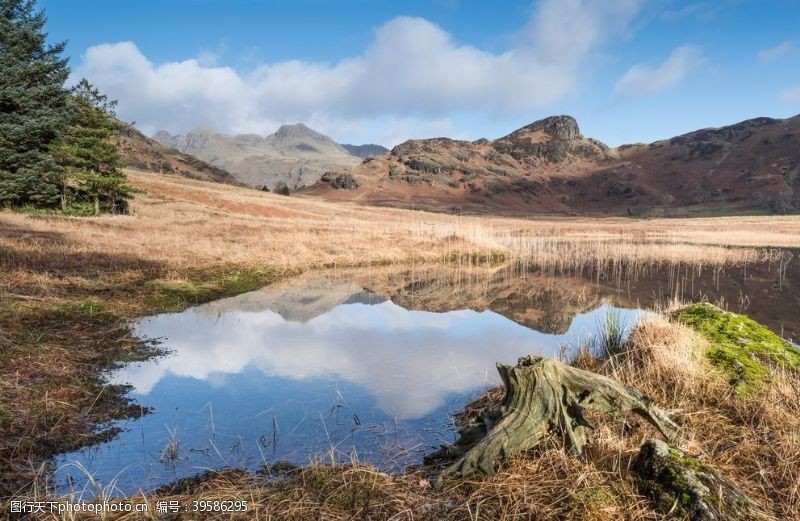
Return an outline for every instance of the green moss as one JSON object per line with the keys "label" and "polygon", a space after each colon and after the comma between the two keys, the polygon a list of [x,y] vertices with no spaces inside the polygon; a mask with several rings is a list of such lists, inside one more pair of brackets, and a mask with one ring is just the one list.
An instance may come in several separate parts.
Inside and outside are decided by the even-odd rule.
{"label": "green moss", "polygon": [[759,389],[768,381],[770,373],[769,368],[775,366],[793,369],[800,367],[800,352],[768,328],[743,315],[726,311],[704,302],[691,305],[674,313],[675,318],[690,326],[708,340],[709,344],[706,356],[713,365],[720,368],[728,374],[738,394],[748,394]]}
{"label": "green moss", "polygon": [[686,468],[698,471],[708,471],[708,468],[699,460],[672,447],[669,447],[669,458],[675,462],[679,467]]}
{"label": "green moss", "polygon": [[605,510],[618,504],[618,497],[610,488],[599,486],[585,488],[570,494],[566,501],[565,510],[570,513],[578,515],[583,518],[597,512]]}
{"label": "green moss", "polygon": [[60,305],[61,311],[67,314],[92,314],[101,313],[106,311],[106,306],[101,302],[91,299],[86,299],[82,300],[72,300],[64,302]]}
{"label": "green moss", "polygon": [[275,272],[271,270],[247,269],[212,274],[204,273],[190,274],[182,279],[156,279],[147,282],[148,290],[147,294],[148,302],[148,307],[162,311],[175,310],[221,298],[236,295],[261,288],[275,280]]}

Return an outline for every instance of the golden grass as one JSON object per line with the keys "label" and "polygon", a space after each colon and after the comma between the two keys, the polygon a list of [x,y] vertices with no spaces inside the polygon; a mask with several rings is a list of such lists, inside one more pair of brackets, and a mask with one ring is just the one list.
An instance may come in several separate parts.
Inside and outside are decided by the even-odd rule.
{"label": "golden grass", "polygon": [[[332,203],[301,197],[287,197],[156,174],[130,172],[131,184],[143,192],[133,201],[133,215],[78,218],[0,213],[0,492],[44,495],[40,488],[22,488],[50,454],[97,440],[90,426],[123,413],[126,405],[115,390],[104,388],[97,373],[115,361],[146,355],[129,333],[127,321],[143,314],[173,309],[247,290],[310,268],[432,262],[491,263],[500,259],[551,272],[635,274],[653,264],[688,269],[717,268],[769,260],[782,270],[788,254],[775,248],[800,248],[800,217],[745,217],[669,220],[665,219],[501,218],[450,215]],[[259,477],[234,472],[145,498],[152,504],[158,498],[246,498],[262,519],[523,519],[531,517],[574,519],[656,519],[626,473],[633,454],[647,430],[625,435],[602,423],[590,459],[584,463],[564,456],[556,446],[543,451],[537,457],[511,462],[496,477],[481,483],[459,483],[435,492],[421,473],[390,477],[368,468],[308,467],[289,480],[272,486]],[[683,327],[655,320],[641,324],[624,353],[602,362],[586,354],[578,363],[640,387],[672,410],[686,427],[683,445],[732,477],[778,517],[798,518],[800,399],[795,375],[778,376],[766,401],[733,397],[715,373],[699,362],[699,340]]]}
{"label": "golden grass", "polygon": [[[91,218],[37,217],[8,213],[0,214],[0,226],[19,230],[23,236],[14,244],[34,257],[41,251],[64,256],[89,255],[93,252],[108,252],[176,267],[226,263],[296,267],[394,262],[416,258],[423,260],[452,256],[467,251],[498,250],[529,265],[548,267],[561,271],[629,265],[680,263],[696,266],[716,266],[780,258],[773,248],[800,248],[800,217],[734,217],[730,218],[633,220],[616,218],[603,219],[549,218],[521,219],[459,216],[326,202],[306,197],[286,197],[245,189],[155,174],[129,172],[132,186],[145,191],[133,201],[133,215]],[[53,239],[61,242],[58,249],[52,247]]]}

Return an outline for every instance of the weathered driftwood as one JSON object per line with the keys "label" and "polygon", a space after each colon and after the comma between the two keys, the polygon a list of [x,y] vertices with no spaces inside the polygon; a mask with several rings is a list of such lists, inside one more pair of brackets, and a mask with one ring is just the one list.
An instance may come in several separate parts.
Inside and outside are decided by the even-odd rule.
{"label": "weathered driftwood", "polygon": [[428,457],[428,461],[458,459],[443,471],[439,480],[449,477],[473,475],[492,476],[502,460],[535,447],[551,436],[561,436],[567,449],[576,455],[582,455],[587,441],[586,428],[594,428],[584,415],[584,411],[598,411],[617,416],[633,411],[652,423],[666,438],[672,439],[678,426],[645,395],[610,378],[590,372],[574,368],[552,359],[530,356],[521,358],[516,366],[496,365],[505,387],[505,399],[500,407],[485,411],[478,417],[472,420],[459,431],[460,438],[454,445],[446,446]]}
{"label": "weathered driftwood", "polygon": [[634,466],[634,471],[639,478],[639,489],[651,498],[662,511],[671,512],[678,517],[687,517],[693,521],[733,521],[763,519],[768,518],[756,503],[737,487],[717,472],[695,458],[659,440],[648,440],[641,448]]}

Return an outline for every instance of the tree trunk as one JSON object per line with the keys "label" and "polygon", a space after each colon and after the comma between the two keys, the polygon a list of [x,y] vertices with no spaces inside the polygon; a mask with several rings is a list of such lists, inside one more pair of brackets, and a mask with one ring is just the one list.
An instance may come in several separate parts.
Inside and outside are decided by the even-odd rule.
{"label": "tree trunk", "polygon": [[99,198],[96,194],[94,197],[94,215],[99,215],[100,213],[100,207]]}
{"label": "tree trunk", "polygon": [[460,439],[453,445],[444,447],[428,457],[428,461],[458,459],[444,470],[439,479],[458,476],[478,475],[489,476],[494,474],[499,464],[505,459],[533,448],[554,435],[560,436],[571,453],[582,456],[587,440],[586,428],[594,428],[584,416],[584,411],[599,411],[616,416],[633,411],[652,423],[665,438],[672,439],[678,427],[663,411],[652,405],[651,399],[636,390],[624,386],[611,378],[574,368],[552,359],[531,356],[520,358],[516,366],[496,365],[507,391],[501,407],[484,411],[480,417],[471,421],[460,430]]}

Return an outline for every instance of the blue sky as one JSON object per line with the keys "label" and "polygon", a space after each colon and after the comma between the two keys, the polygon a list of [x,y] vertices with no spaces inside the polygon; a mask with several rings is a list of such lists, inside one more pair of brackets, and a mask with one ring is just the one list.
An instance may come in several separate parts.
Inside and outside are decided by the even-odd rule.
{"label": "blue sky", "polygon": [[119,102],[119,115],[149,133],[163,128],[176,134],[201,125],[223,132],[271,133],[281,124],[302,121],[342,142],[376,142],[391,146],[405,139],[443,135],[461,138],[498,137],[532,121],[555,113],[576,116],[584,134],[614,145],[665,138],[702,127],[724,125],[757,116],[786,117],[800,113],[800,3],[796,0],[719,0],[715,1],[639,0],[554,0],[490,2],[447,0],[393,2],[381,0],[327,1],[185,0],[97,2],[86,0],[39,0],[49,17],[47,29],[53,41],[65,39],[75,77],[85,76]]}

